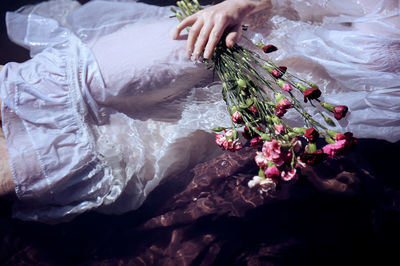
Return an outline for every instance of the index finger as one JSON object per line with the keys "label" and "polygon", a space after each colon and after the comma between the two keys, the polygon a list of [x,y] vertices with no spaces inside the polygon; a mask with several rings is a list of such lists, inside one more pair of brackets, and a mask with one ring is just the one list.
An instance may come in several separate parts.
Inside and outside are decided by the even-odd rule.
{"label": "index finger", "polygon": [[185,28],[189,26],[194,24],[194,23],[197,19],[197,14],[194,14],[190,16],[185,18],[185,19],[181,21],[175,29],[174,31],[173,38],[173,39],[177,39],[181,31]]}

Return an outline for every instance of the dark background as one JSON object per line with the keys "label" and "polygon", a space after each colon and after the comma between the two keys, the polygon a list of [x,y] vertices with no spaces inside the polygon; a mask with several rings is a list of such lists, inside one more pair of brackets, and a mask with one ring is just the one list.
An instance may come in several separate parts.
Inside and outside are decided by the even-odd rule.
{"label": "dark background", "polygon": [[[16,45],[9,40],[7,33],[5,22],[5,15],[7,11],[14,11],[21,7],[21,6],[35,4],[43,1],[39,0],[1,0],[0,9],[0,65],[4,65],[8,62],[22,62],[29,59],[29,52],[25,49]],[[89,2],[86,0],[79,0],[80,4],[81,3]]]}

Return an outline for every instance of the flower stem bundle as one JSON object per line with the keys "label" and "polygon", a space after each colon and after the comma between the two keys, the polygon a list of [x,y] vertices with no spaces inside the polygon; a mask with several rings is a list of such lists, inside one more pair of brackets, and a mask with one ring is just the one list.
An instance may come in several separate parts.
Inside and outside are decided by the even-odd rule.
{"label": "flower stem bundle", "polygon": [[[319,109],[325,109],[332,113],[337,121],[342,118],[348,113],[348,107],[341,105],[337,106],[320,101],[321,92],[317,85],[299,78],[289,73],[285,66],[277,66],[272,62],[263,58],[259,53],[238,45],[229,49],[221,39],[210,59],[203,62],[217,74],[222,83],[222,95],[227,105],[227,109],[231,116],[232,126],[228,128],[222,127],[217,127],[212,130],[220,133],[216,135],[216,143],[225,150],[235,151],[243,147],[238,132],[242,131],[243,137],[249,140],[249,146],[259,146],[261,150],[256,152],[255,161],[260,169],[258,174],[249,183],[250,187],[258,186],[263,191],[273,190],[279,182],[291,181],[297,178],[298,169],[307,165],[315,165],[330,157],[346,152],[357,142],[349,131],[345,135],[328,128],[336,125],[333,119]],[[197,0],[183,0],[176,3],[180,10],[171,9],[180,21],[202,9]],[[289,109],[294,109],[304,121],[304,127],[292,127],[285,120],[285,114]],[[273,45],[258,43],[258,47],[262,52],[268,54],[279,49]],[[306,106],[314,108],[316,114],[322,116],[324,123],[317,122],[311,114],[306,111]],[[318,150],[317,141],[321,137],[327,142]]]}

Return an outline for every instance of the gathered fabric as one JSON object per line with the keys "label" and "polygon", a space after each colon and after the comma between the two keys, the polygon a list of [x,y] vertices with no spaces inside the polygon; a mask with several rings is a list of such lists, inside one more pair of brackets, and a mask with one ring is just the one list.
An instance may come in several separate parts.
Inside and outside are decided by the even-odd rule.
{"label": "gathered fabric", "polygon": [[[78,2],[69,0],[53,0],[8,13],[6,19],[9,37],[16,43],[30,50],[32,58],[24,63],[8,63],[1,72],[0,96],[3,102],[2,109],[3,127],[10,156],[10,163],[19,201],[15,204],[14,213],[17,218],[50,222],[66,221],[83,212],[93,209],[107,213],[121,213],[138,208],[154,188],[165,178],[189,169],[197,163],[211,158],[220,152],[209,129],[217,126],[230,126],[230,120],[221,93],[221,84],[212,81],[212,73],[200,63],[190,61],[185,52],[185,39],[171,40],[172,32],[178,23],[167,7],[152,6],[132,1],[92,1],[82,6]],[[289,71],[320,85],[326,101],[349,106],[350,112],[347,118],[340,121],[337,130],[352,131],[357,138],[377,138],[397,142],[400,138],[400,62],[400,43],[399,8],[394,1],[350,1],[344,5],[339,1],[276,1],[272,10],[258,14],[249,21],[250,29],[245,35],[254,42],[272,43],[280,48],[270,56],[273,61],[289,67]],[[298,117],[290,112],[286,116],[295,123]]]}

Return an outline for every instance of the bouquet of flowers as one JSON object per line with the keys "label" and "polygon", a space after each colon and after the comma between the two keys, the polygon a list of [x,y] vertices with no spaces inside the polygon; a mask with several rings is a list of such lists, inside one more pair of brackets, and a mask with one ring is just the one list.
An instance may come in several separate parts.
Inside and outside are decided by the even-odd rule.
{"label": "bouquet of flowers", "polygon": [[[219,76],[222,83],[222,95],[227,105],[227,109],[231,116],[232,124],[231,128],[217,127],[212,130],[218,132],[215,143],[225,150],[236,151],[243,147],[238,131],[242,131],[243,137],[249,140],[250,146],[259,146],[260,150],[256,152],[255,161],[259,168],[258,175],[248,182],[250,187],[260,187],[262,191],[267,192],[275,189],[279,182],[295,180],[298,175],[298,169],[307,165],[315,165],[327,159],[349,151],[356,142],[351,132],[341,133],[328,128],[336,126],[334,120],[323,112],[324,109],[332,113],[336,120],[342,119],[348,111],[348,106],[330,104],[320,100],[321,91],[316,84],[302,79],[290,74],[285,66],[277,66],[272,62],[263,58],[256,52],[238,45],[231,48],[226,47],[224,41],[220,41],[210,59],[203,62]],[[197,0],[184,0],[176,2],[180,10],[172,9],[179,21],[203,8]],[[285,120],[285,114],[290,109],[294,109],[304,119],[304,127],[291,127]],[[274,45],[256,44],[262,52],[267,54],[279,50]],[[321,115],[325,123],[318,122],[305,109],[306,104],[316,110],[317,115]],[[317,139],[325,139],[323,144],[317,143]]]}

